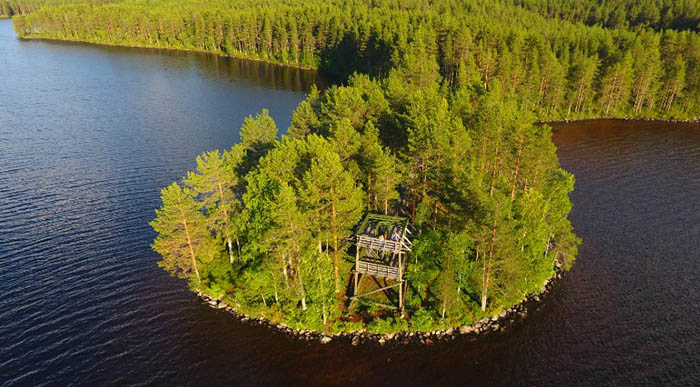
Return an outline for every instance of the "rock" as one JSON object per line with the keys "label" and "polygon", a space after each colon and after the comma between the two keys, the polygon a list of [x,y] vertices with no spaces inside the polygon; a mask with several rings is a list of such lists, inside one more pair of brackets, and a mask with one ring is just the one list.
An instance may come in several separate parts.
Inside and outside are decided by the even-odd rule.
{"label": "rock", "polygon": [[446,334],[450,336],[452,336],[454,333],[454,329],[452,328],[450,328],[446,330]]}
{"label": "rock", "polygon": [[490,330],[497,331],[500,327],[500,325],[496,323],[497,324],[493,324],[490,328],[492,329]]}
{"label": "rock", "polygon": [[380,345],[384,346],[386,344],[387,340],[385,337],[381,337],[378,342]]}
{"label": "rock", "polygon": [[357,346],[360,342],[360,337],[358,336],[354,336],[351,343],[353,344],[351,345]]}
{"label": "rock", "polygon": [[425,339],[424,344],[428,345],[432,345],[434,344],[433,339],[432,341],[429,337],[428,339]]}
{"label": "rock", "polygon": [[462,334],[468,334],[473,332],[473,328],[470,326],[466,325],[459,327],[459,333]]}
{"label": "rock", "polygon": [[498,318],[500,318],[501,319],[506,317],[507,312],[505,309],[503,310],[498,314]]}
{"label": "rock", "polygon": [[389,340],[393,340],[396,335],[395,333],[391,333],[387,335],[386,334],[386,339]]}
{"label": "rock", "polygon": [[325,336],[322,336],[320,340],[321,344],[327,344],[331,342],[332,340],[332,338],[324,335]]}

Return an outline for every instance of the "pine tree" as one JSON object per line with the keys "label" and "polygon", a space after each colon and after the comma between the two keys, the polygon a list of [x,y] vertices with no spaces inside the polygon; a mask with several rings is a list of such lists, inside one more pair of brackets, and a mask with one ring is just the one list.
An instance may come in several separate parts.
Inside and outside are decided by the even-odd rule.
{"label": "pine tree", "polygon": [[632,48],[634,65],[634,80],[632,92],[634,103],[634,111],[635,115],[641,114],[643,107],[652,112],[655,107],[655,100],[659,85],[659,79],[662,69],[659,47],[659,41],[658,37],[652,36],[646,39],[638,38]]}
{"label": "pine tree", "polygon": [[601,107],[602,107],[604,116],[608,117],[610,114],[614,114],[628,101],[631,89],[632,81],[632,57],[628,51],[620,61],[610,66],[601,80],[601,93],[599,98]]}
{"label": "pine tree", "polygon": [[[185,183],[187,191],[193,196],[201,198],[201,204],[207,212],[210,226],[225,242],[228,251],[230,263],[234,263],[233,240],[239,245],[236,225],[234,219],[240,214],[241,204],[236,196],[237,188],[240,183],[236,171],[237,163],[233,162],[233,158],[228,151],[222,155],[217,151],[211,151],[197,157],[197,172],[189,172]],[[240,261],[240,254],[238,260]]]}
{"label": "pine tree", "polygon": [[668,69],[663,81],[662,109],[666,113],[670,112],[674,104],[674,102],[682,93],[686,80],[686,67],[685,63],[679,55],[673,61]]}
{"label": "pine tree", "polygon": [[240,143],[233,148],[241,148],[232,150],[232,152],[243,152],[245,156],[239,168],[239,173],[244,176],[255,167],[261,158],[267,154],[267,152],[273,148],[277,142],[277,128],[275,122],[269,114],[268,109],[262,109],[261,113],[256,115],[255,118],[251,116],[246,117],[240,130]]}
{"label": "pine tree", "polygon": [[201,281],[198,263],[210,261],[213,254],[212,239],[207,227],[207,220],[199,210],[200,206],[191,196],[187,195],[176,182],[161,191],[162,206],[156,210],[156,217],[150,224],[158,234],[152,245],[153,250],[159,253],[163,258],[157,264],[172,274],[185,279],[194,272],[198,285]]}
{"label": "pine tree", "polygon": [[305,173],[303,181],[302,196],[311,213],[315,223],[320,231],[318,238],[318,244],[330,241],[332,245],[335,283],[335,292],[339,294],[341,285],[340,266],[341,243],[343,239],[350,235],[351,229],[360,219],[363,206],[362,201],[363,193],[355,184],[353,176],[343,168],[339,155],[333,151],[332,145],[327,141],[315,136],[309,136],[312,153],[311,168]]}
{"label": "pine tree", "polygon": [[292,287],[298,289],[298,298],[304,312],[307,308],[307,284],[310,281],[303,278],[310,278],[303,268],[310,256],[309,249],[313,244],[311,219],[299,209],[297,201],[299,196],[291,186],[283,184],[279,189],[275,202],[271,204],[272,220],[275,226],[268,232],[267,237],[268,243],[276,246],[275,250],[281,264],[283,275],[287,284],[292,283]]}

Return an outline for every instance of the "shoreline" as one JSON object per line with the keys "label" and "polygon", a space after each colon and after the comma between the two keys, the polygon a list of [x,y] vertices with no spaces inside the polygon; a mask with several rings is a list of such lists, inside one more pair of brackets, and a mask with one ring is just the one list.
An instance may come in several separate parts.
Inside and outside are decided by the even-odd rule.
{"label": "shoreline", "polygon": [[199,291],[195,292],[198,298],[211,308],[223,310],[240,322],[253,326],[260,326],[281,334],[294,341],[300,342],[325,344],[336,342],[355,346],[364,344],[384,346],[388,344],[401,345],[415,344],[420,345],[430,345],[449,342],[461,338],[465,338],[470,341],[481,340],[496,334],[503,334],[525,320],[528,316],[537,311],[545,299],[564,276],[565,272],[560,266],[555,266],[553,276],[543,283],[541,293],[528,295],[515,305],[504,309],[490,318],[486,317],[479,320],[470,325],[463,325],[435,331],[413,331],[407,330],[386,334],[370,332],[363,330],[336,333],[329,335],[318,331],[292,328],[282,323],[263,318],[252,317],[238,311],[232,306],[225,303],[219,299],[215,299]]}
{"label": "shoreline", "polygon": [[537,124],[565,124],[590,121],[601,121],[605,120],[614,121],[629,121],[652,122],[678,123],[683,124],[695,124],[700,123],[700,117],[695,119],[684,119],[662,118],[651,118],[619,117],[599,117],[595,118],[583,118],[571,119],[549,120],[545,120],[537,121]]}
{"label": "shoreline", "polygon": [[[202,54],[215,55],[220,57],[229,58],[259,62],[306,71],[322,72],[319,69],[315,68],[263,59],[250,57],[243,55],[230,55],[220,52],[184,48],[164,47],[144,45],[130,44],[103,43],[79,39],[72,39],[26,35],[18,38],[24,40],[45,40],[59,42],[88,44],[93,45],[107,47],[114,47],[158,50],[169,51],[190,52]],[[326,74],[330,76],[335,76],[332,74]]]}
{"label": "shoreline", "polygon": [[[337,76],[336,74],[324,72],[317,68],[307,67],[300,65],[279,62],[271,60],[250,57],[243,55],[231,55],[220,52],[183,48],[162,47],[145,45],[106,43],[95,42],[87,40],[59,38],[38,36],[27,36],[19,37],[19,39],[30,40],[43,40],[72,43],[81,43],[107,47],[120,47],[125,48],[148,49],[182,52],[190,52],[202,54],[215,55],[220,57],[259,62],[306,71],[314,71],[332,78]],[[548,120],[540,120],[536,123],[545,124],[562,124],[600,120],[639,121],[651,121],[673,123],[684,123],[691,124],[700,123],[700,117],[693,119],[661,118],[635,117],[626,117],[596,117]],[[9,16],[4,18],[12,19]],[[1,20],[3,16],[0,15]]]}

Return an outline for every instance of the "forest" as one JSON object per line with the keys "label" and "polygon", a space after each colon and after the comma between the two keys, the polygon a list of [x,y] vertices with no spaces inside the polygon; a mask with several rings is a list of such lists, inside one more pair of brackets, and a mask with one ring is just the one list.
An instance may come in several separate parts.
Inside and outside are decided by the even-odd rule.
{"label": "forest", "polygon": [[[4,14],[11,14],[19,37],[65,39],[107,44],[196,50],[316,69],[342,77],[343,82],[322,92],[314,89],[293,113],[291,127],[280,131],[266,109],[245,119],[239,133],[240,141],[229,150],[205,152],[196,159],[196,169],[161,191],[162,204],[151,224],[157,235],[151,247],[163,258],[158,264],[170,273],[188,280],[191,288],[223,300],[241,313],[327,333],[362,329],[382,333],[404,330],[431,330],[471,323],[520,302],[528,294],[538,294],[557,268],[567,270],[574,262],[579,242],[568,219],[575,177],[561,169],[546,120],[615,117],[698,119],[700,108],[700,40],[697,33],[698,3],[661,1],[624,2],[516,1],[342,1],[190,0],[42,1],[0,0]],[[408,283],[404,310],[386,309],[368,300],[351,301],[355,227],[367,212],[410,218],[414,235],[405,274]],[[396,293],[377,294],[395,303]]]}
{"label": "forest", "polygon": [[[473,84],[455,92],[443,85],[436,61],[418,73],[405,61],[380,81],[361,74],[352,75],[345,86],[334,86],[322,93],[315,90],[295,110],[288,133],[280,137],[275,123],[266,110],[245,119],[240,131],[240,142],[228,150],[207,152],[197,158],[197,169],[162,191],[162,204],[152,225],[158,235],[152,247],[163,256],[160,266],[189,280],[192,287],[226,301],[241,313],[283,322],[293,327],[332,332],[365,329],[382,333],[405,329],[428,330],[469,323],[521,301],[526,294],[537,294],[558,265],[566,270],[573,263],[579,243],[567,218],[571,205],[568,196],[574,185],[573,176],[560,168],[548,125],[537,125],[535,115],[519,106],[516,99],[503,93],[497,79],[490,91]],[[406,271],[408,286],[405,312],[387,310],[369,301],[349,302],[354,252],[351,241],[355,227],[366,212],[394,214],[410,218],[416,234]],[[468,95],[477,105],[466,107],[460,102]]]}
{"label": "forest", "polygon": [[402,61],[411,61],[416,68],[436,61],[440,75],[448,87],[455,89],[477,81],[488,90],[498,78],[503,92],[512,96],[543,120],[614,117],[696,119],[700,114],[700,40],[698,32],[700,2],[659,0],[609,2],[556,0],[548,1],[504,0],[500,1],[452,0],[434,3],[422,0],[392,1],[354,1],[248,0],[232,2],[227,0],[0,0],[0,7],[7,13],[17,13],[13,20],[18,36],[63,39],[117,45],[158,47],[195,50],[317,69],[346,78],[355,72],[383,78]]}

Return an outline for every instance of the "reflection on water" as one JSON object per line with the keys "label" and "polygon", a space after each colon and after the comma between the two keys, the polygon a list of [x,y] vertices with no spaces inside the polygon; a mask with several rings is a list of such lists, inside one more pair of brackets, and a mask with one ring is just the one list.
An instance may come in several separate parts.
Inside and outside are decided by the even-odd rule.
{"label": "reflection on water", "polygon": [[198,72],[203,76],[210,77],[219,81],[230,81],[239,84],[247,84],[266,88],[281,89],[297,92],[309,92],[314,85],[320,89],[324,89],[329,86],[330,78],[312,70],[307,70],[260,61],[242,59],[210,54],[177,50],[144,48],[113,47],[101,45],[88,45],[78,42],[44,41],[40,44],[60,46],[74,46],[81,50],[96,50],[108,56],[141,55],[148,54],[155,57],[159,56],[168,57],[168,66],[181,69],[188,68]]}

